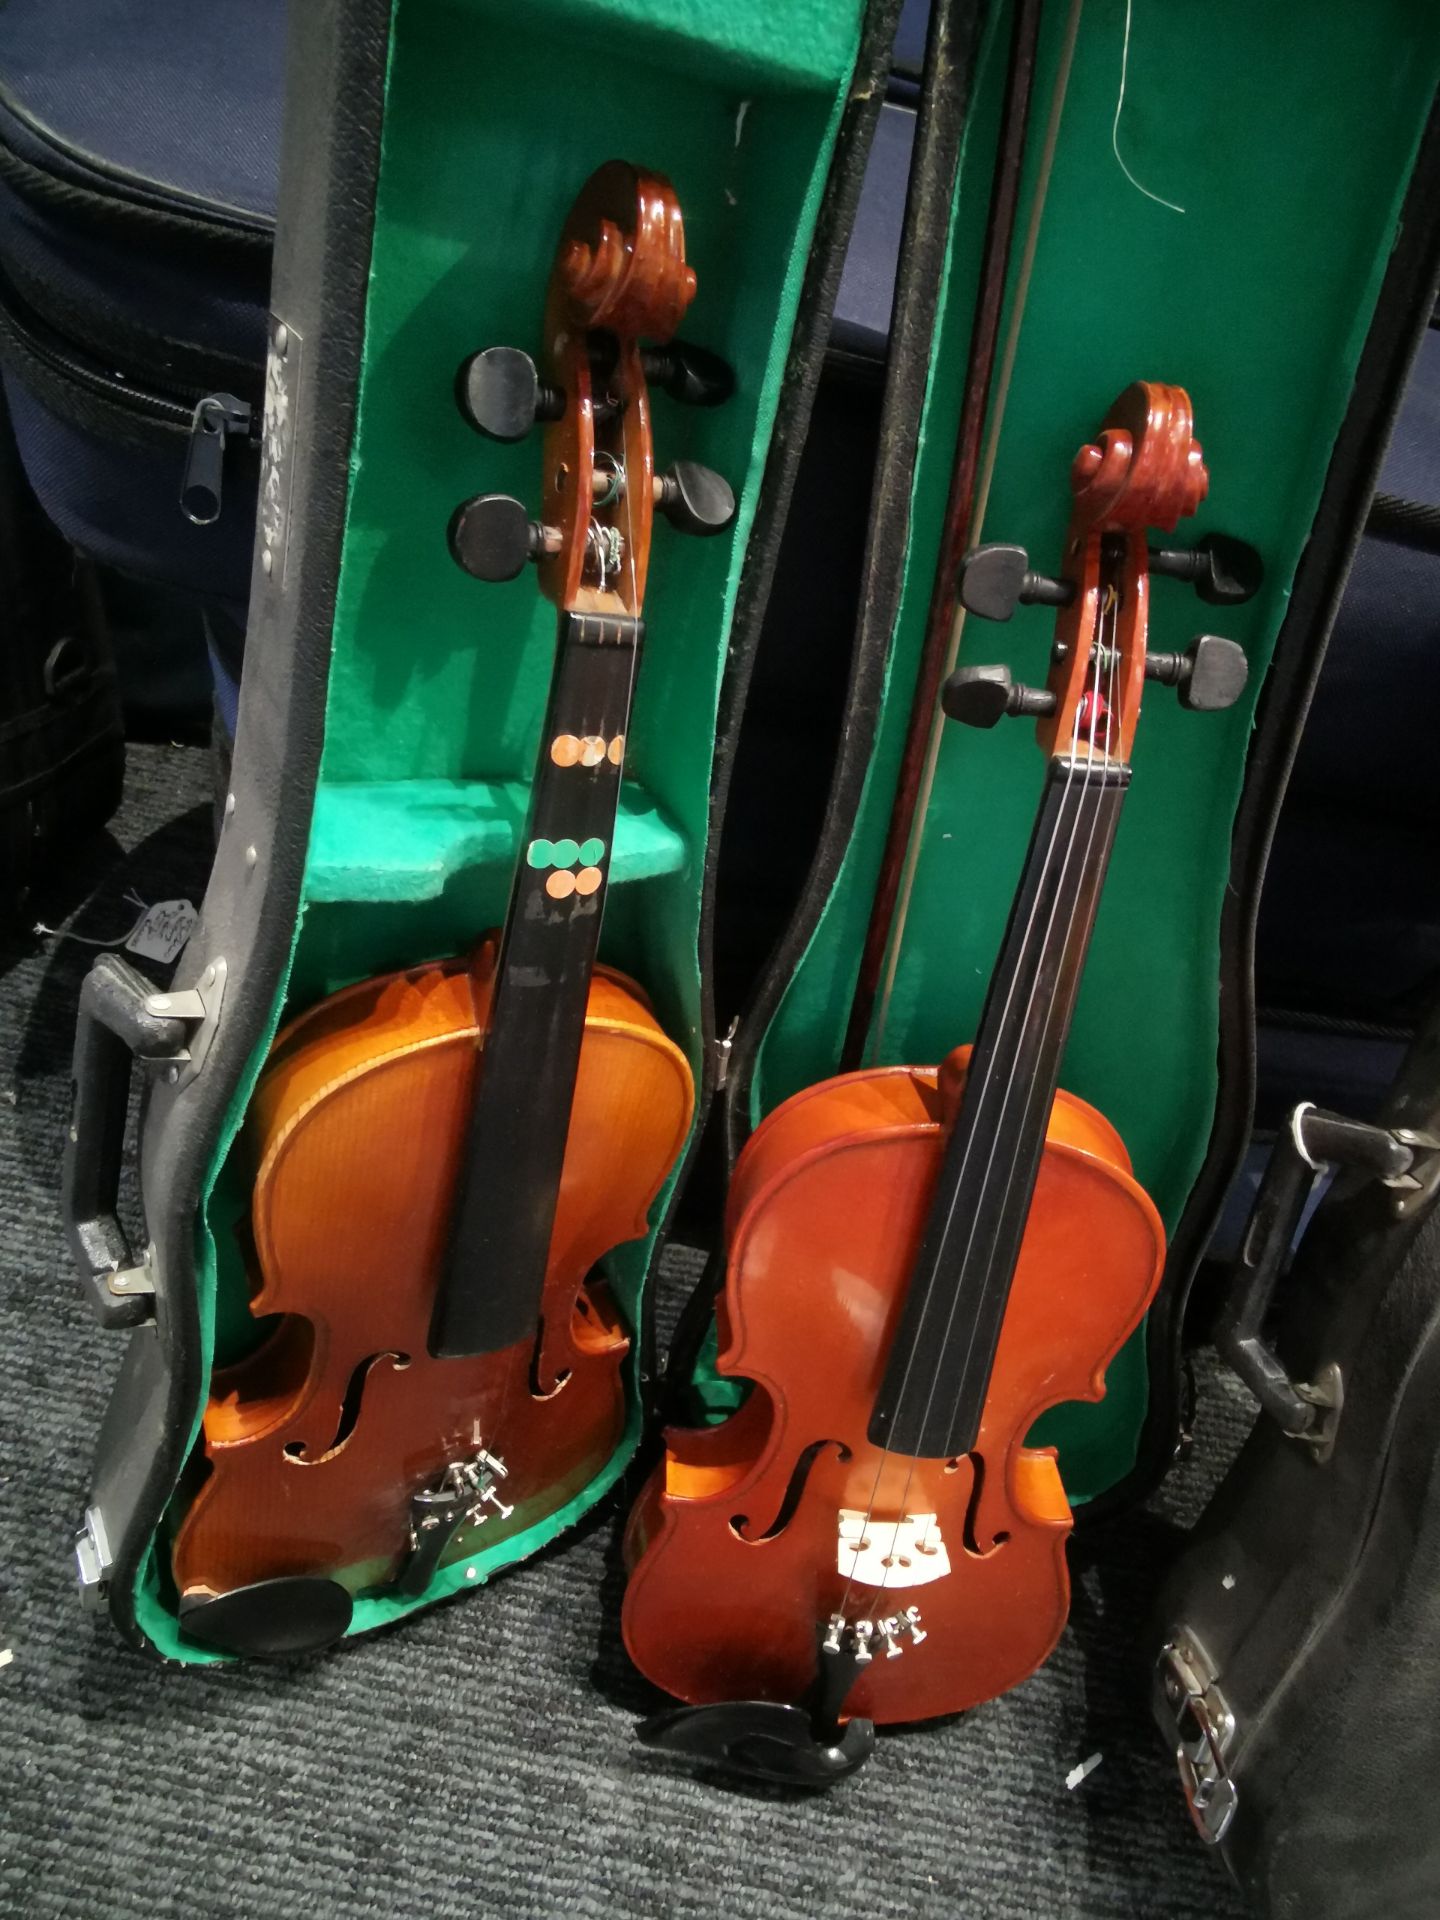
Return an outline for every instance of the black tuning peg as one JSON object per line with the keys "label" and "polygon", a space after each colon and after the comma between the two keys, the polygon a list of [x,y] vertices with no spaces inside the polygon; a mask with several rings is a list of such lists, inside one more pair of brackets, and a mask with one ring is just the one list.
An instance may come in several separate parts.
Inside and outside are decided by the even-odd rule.
{"label": "black tuning peg", "polygon": [[959,596],[966,609],[979,617],[999,621],[1009,621],[1018,604],[1068,605],[1074,596],[1074,583],[1045,576],[1030,570],[1028,554],[1023,547],[996,543],[978,547],[965,556],[960,567]]}
{"label": "black tuning peg", "polygon": [[723,404],[734,392],[734,374],[729,364],[710,350],[677,340],[664,347],[642,347],[641,356],[647,381],[683,404],[708,407]]}
{"label": "black tuning peg", "polygon": [[941,706],[948,717],[967,725],[986,728],[993,727],[1002,717],[1024,715],[1042,717],[1054,713],[1057,705],[1056,695],[1048,689],[1031,687],[1015,683],[1008,667],[999,665],[962,668],[951,674],[941,692]]}
{"label": "black tuning peg", "polygon": [[492,347],[471,355],[461,364],[456,377],[456,395],[462,413],[478,431],[498,441],[513,442],[522,439],[538,421],[558,420],[564,412],[564,394],[540,381],[533,359],[521,350],[508,347]]}
{"label": "black tuning peg", "polygon": [[719,475],[696,462],[680,460],[666,473],[655,477],[655,505],[668,521],[679,530],[690,534],[711,535],[727,527],[735,514],[735,500],[729,484]]}
{"label": "black tuning peg", "polygon": [[1248,663],[1242,648],[1233,641],[1210,635],[1201,635],[1185,653],[1148,653],[1145,664],[1145,677],[1178,689],[1181,705],[1192,712],[1221,711],[1233,705],[1247,685]]}
{"label": "black tuning peg", "polygon": [[1257,549],[1238,539],[1219,533],[1204,536],[1193,549],[1151,549],[1149,559],[1151,571],[1192,582],[1201,600],[1212,605],[1240,604],[1252,598],[1263,582],[1263,563]]}
{"label": "black tuning peg", "polygon": [[558,534],[530,519],[521,503],[507,495],[489,494],[471,498],[458,506],[449,524],[448,539],[452,556],[463,569],[475,577],[488,582],[501,582],[517,577],[529,559],[538,559],[558,543]]}

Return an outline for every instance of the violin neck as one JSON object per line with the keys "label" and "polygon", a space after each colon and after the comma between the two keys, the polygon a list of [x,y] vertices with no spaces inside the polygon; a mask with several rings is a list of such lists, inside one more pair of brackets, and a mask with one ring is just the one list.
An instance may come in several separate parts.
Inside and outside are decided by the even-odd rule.
{"label": "violin neck", "polygon": [[446,1256],[430,1329],[431,1354],[455,1358],[495,1352],[536,1335],[612,852],[632,694],[644,622],[625,616],[564,612],[537,768],[500,946]]}
{"label": "violin neck", "polygon": [[918,1457],[954,1457],[975,1445],[1007,1301],[1034,1190],[1081,975],[1129,774],[1129,766],[1054,759],[1050,768],[1018,892],[1013,903],[915,1266],[868,1430],[872,1443]]}

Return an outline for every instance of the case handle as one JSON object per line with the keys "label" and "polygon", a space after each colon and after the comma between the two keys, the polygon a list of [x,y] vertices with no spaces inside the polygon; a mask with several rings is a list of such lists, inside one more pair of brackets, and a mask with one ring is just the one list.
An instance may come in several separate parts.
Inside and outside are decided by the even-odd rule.
{"label": "case handle", "polygon": [[183,1019],[153,1013],[147,1004],[156,991],[154,985],[117,954],[107,953],[94,962],[81,987],[73,1061],[71,1120],[63,1154],[61,1203],[67,1238],[85,1297],[102,1328],[127,1330],[152,1318],[153,1294],[148,1259],[137,1261],[118,1217],[117,1207],[133,1062],[171,1061],[185,1056],[187,1028]]}
{"label": "case handle", "polygon": [[1436,1141],[1409,1130],[1381,1128],[1326,1111],[1306,1101],[1295,1107],[1277,1138],[1254,1202],[1215,1337],[1217,1350],[1286,1434],[1311,1446],[1322,1463],[1330,1455],[1342,1405],[1343,1384],[1338,1367],[1328,1363],[1311,1383],[1294,1381],[1264,1337],[1263,1328],[1277,1284],[1298,1233],[1318,1175],[1329,1168],[1347,1168],[1369,1175],[1398,1190],[1397,1206],[1403,1209],[1410,1193],[1425,1191],[1436,1164]]}

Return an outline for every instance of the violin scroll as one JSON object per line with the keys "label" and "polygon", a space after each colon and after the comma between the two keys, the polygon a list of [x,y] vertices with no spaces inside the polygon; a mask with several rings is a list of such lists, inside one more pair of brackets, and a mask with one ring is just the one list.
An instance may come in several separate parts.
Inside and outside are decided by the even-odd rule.
{"label": "violin scroll", "polygon": [[1234,642],[1204,634],[1184,654],[1147,654],[1149,576],[1153,572],[1189,582],[1208,605],[1236,605],[1254,596],[1264,576],[1259,556],[1249,544],[1224,534],[1208,534],[1192,549],[1148,547],[1146,528],[1168,532],[1201,506],[1210,484],[1188,396],[1181,387],[1137,381],[1116,399],[1095,438],[1079,450],[1071,467],[1072,509],[1063,574],[1054,578],[1032,569],[1028,554],[1019,546],[993,544],[976,548],[961,562],[960,597],[966,610],[983,618],[1007,621],[1021,604],[1053,605],[1058,613],[1050,679],[1044,689],[1016,685],[1005,668],[963,667],[951,675],[941,695],[944,713],[966,724],[987,727],[1012,714],[1038,718],[1040,744],[1052,756],[1127,762],[1145,679],[1175,687],[1187,711],[1217,711],[1232,705],[1244,689],[1248,670],[1243,652]]}
{"label": "violin scroll", "polygon": [[545,425],[542,515],[533,519],[509,496],[483,494],[461,504],[450,523],[452,557],[474,577],[493,582],[514,578],[531,559],[539,566],[541,588],[563,611],[640,616],[656,509],[680,532],[716,533],[731,523],[736,504],[726,480],[695,462],[681,461],[665,474],[655,473],[648,381],[687,405],[721,404],[734,391],[732,370],[717,355],[672,338],[695,292],[695,273],[686,263],[679,205],[668,180],[615,161],[591,176],[568,217],[552,271],[539,361],[514,346],[489,347],[467,358],[456,377],[459,409],[477,432],[510,443]]}

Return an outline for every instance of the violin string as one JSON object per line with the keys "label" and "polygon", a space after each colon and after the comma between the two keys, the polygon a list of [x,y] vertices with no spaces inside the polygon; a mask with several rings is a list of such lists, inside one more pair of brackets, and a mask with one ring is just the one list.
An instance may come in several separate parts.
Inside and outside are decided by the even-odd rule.
{"label": "violin string", "polygon": [[[1080,709],[1077,701],[1072,732],[1071,747],[1064,789],[1041,867],[1041,875],[1021,946],[1028,947],[1044,895],[1044,882],[1050,871],[1055,850],[1063,824],[1078,761],[1077,749],[1080,723]],[[917,1329],[917,1335],[908,1357],[897,1399],[892,1429],[897,1424],[900,1410],[906,1403],[919,1344],[919,1331],[928,1315],[939,1282],[932,1279]],[[878,1466],[864,1525],[861,1531],[861,1539],[865,1536],[873,1519],[873,1512],[881,1480],[892,1453],[892,1448],[887,1441]],[[972,1131],[955,1182],[955,1194],[946,1223],[947,1230],[952,1220],[959,1193],[978,1134]],[[911,1456],[909,1469],[900,1499],[897,1528],[904,1518],[904,1510],[915,1470],[916,1458]],[[1011,983],[1000,1023],[1002,1029],[1007,1024],[1019,978],[1018,973]],[[938,1373],[932,1379],[925,1412],[927,1419],[936,1389]],[[1078,812],[1071,824],[1071,845],[1078,820]],[[889,1576],[886,1568],[879,1591],[883,1592]],[[850,1589],[848,1583],[842,1607],[842,1613],[848,1601]],[[991,1162],[994,1156],[994,1133],[992,1132]],[[970,1240],[974,1239],[975,1225],[972,1221]],[[965,1257],[968,1258],[969,1248],[968,1242]],[[952,1301],[952,1320],[955,1305]]]}
{"label": "violin string", "polygon": [[[1088,862],[1098,821],[1102,812],[1105,777],[1109,767],[1109,730],[1106,726],[1103,769],[1099,781],[1092,776],[1093,759],[1087,756],[1064,856],[1051,905],[1041,951],[1049,945],[1065,889],[1065,884],[1085,808],[1086,793],[1093,788],[1098,796],[1089,811],[1090,819],[1081,871]],[[1018,1086],[1026,1103],[1022,1111],[1027,1122],[1037,1093],[1033,1083],[1025,1085],[1014,1067],[1003,1091],[999,1111],[990,1128],[990,1151],[981,1185],[987,1185],[1013,1094]],[[952,1295],[945,1326],[936,1348],[937,1360],[921,1421],[922,1430],[928,1424],[941,1379],[944,1352],[948,1344],[959,1305],[959,1292]],[[1105,619],[1111,607],[1108,599],[1102,606],[1094,658],[1087,668],[1092,708],[1091,738],[1100,708],[1100,679],[1104,654]],[[1081,703],[1077,702],[1071,741],[1071,757],[1051,845],[1053,849],[1078,762]],[[1027,1023],[1040,997],[1041,983],[1038,971],[1030,989],[1023,1020]],[[960,1265],[962,1270],[968,1261],[978,1230],[978,1213],[973,1217]],[[972,1321],[970,1338],[961,1367],[962,1377],[970,1362],[979,1328],[978,1316]],[[918,1461],[913,1455],[899,1504],[902,1518]],[[1002,1214],[1014,1182],[1015,1164],[1012,1158],[1001,1203]],[[960,1198],[960,1182],[957,1178],[946,1223],[947,1231]],[[921,1326],[928,1315],[936,1287],[933,1281],[921,1318]],[[990,1256],[986,1266],[986,1285],[994,1268],[995,1246],[992,1238]],[[1037,910],[1033,908],[1024,943],[1028,946]],[[1014,982],[1001,1023],[1003,1028],[1013,993]],[[929,1524],[920,1550],[928,1548]],[[1051,851],[1047,849],[1045,873],[1051,864]]]}
{"label": "violin string", "polygon": [[[1103,726],[1100,780],[1090,777],[1094,764],[1093,752],[1087,759],[1085,787],[1096,789],[1096,800],[1090,811],[1090,820],[1080,872],[1086,872],[1093,853],[1095,837],[1104,809],[1104,797],[1113,763],[1110,746],[1112,736],[1111,719],[1114,709],[1116,650],[1114,643],[1115,612],[1118,602],[1113,582],[1107,580],[1098,618],[1095,657],[1091,669],[1092,682],[1089,691],[1092,702],[1091,742],[1096,738],[1096,727]],[[1044,945],[1048,945],[1065,882],[1079,816],[1079,810],[1059,882]],[[1022,1136],[1029,1131],[1033,1102],[1041,1096],[1041,1088],[1032,1082],[1028,1089],[1022,1089],[1025,1099],[1021,1128]],[[1014,1185],[1016,1161],[1012,1158],[999,1208],[1003,1217]],[[985,1272],[988,1285],[996,1250],[992,1239],[990,1258]],[[1007,1111],[1011,1088],[1007,1087],[997,1131]],[[1102,704],[1100,686],[1102,669],[1106,676],[1106,696]],[[1038,979],[1026,1017],[1033,1009],[1040,991]],[[967,1349],[964,1363],[967,1369],[975,1338],[973,1330],[971,1342]]]}
{"label": "violin string", "polygon": [[[1049,876],[1079,762],[1078,749],[1081,714],[1080,704],[1077,700],[1073,721],[1071,740],[1064,787],[1041,865],[1041,877],[1030,909],[1021,949],[1028,948],[1045,894],[1044,880]],[[893,1450],[888,1440],[881,1452],[859,1537],[864,1540],[873,1521],[874,1509],[886,1468]],[[905,1404],[919,1346],[917,1326],[917,1337],[907,1358],[897,1398],[892,1428],[897,1422],[900,1408]],[[959,1193],[978,1134],[971,1132],[956,1176],[955,1193],[946,1222],[946,1231],[952,1223]],[[855,1565],[858,1560],[858,1544],[839,1607],[840,1614],[845,1614],[855,1581]],[[1018,972],[1010,984],[999,1024],[1001,1029],[1007,1024],[1019,981]],[[921,1328],[929,1311],[938,1283],[932,1278],[919,1322]],[[914,1472],[913,1456],[902,1496],[900,1513],[897,1518],[897,1530],[904,1517],[903,1507]],[[1071,824],[1071,832],[1066,854],[1067,863],[1078,825],[1079,813],[1078,808]],[[887,1570],[877,1591],[883,1593],[888,1576]],[[932,1398],[938,1381],[933,1378],[930,1391]],[[994,1138],[992,1134],[991,1156],[992,1162],[995,1150]],[[971,1237],[972,1242],[976,1225],[972,1220]],[[1061,867],[1062,886],[1065,867]],[[1057,886],[1056,894],[1057,900],[1061,887]],[[927,1401],[926,1414],[928,1419],[929,1405]],[[966,1258],[970,1248],[967,1242]],[[1052,901],[1052,918],[1055,905]]]}

